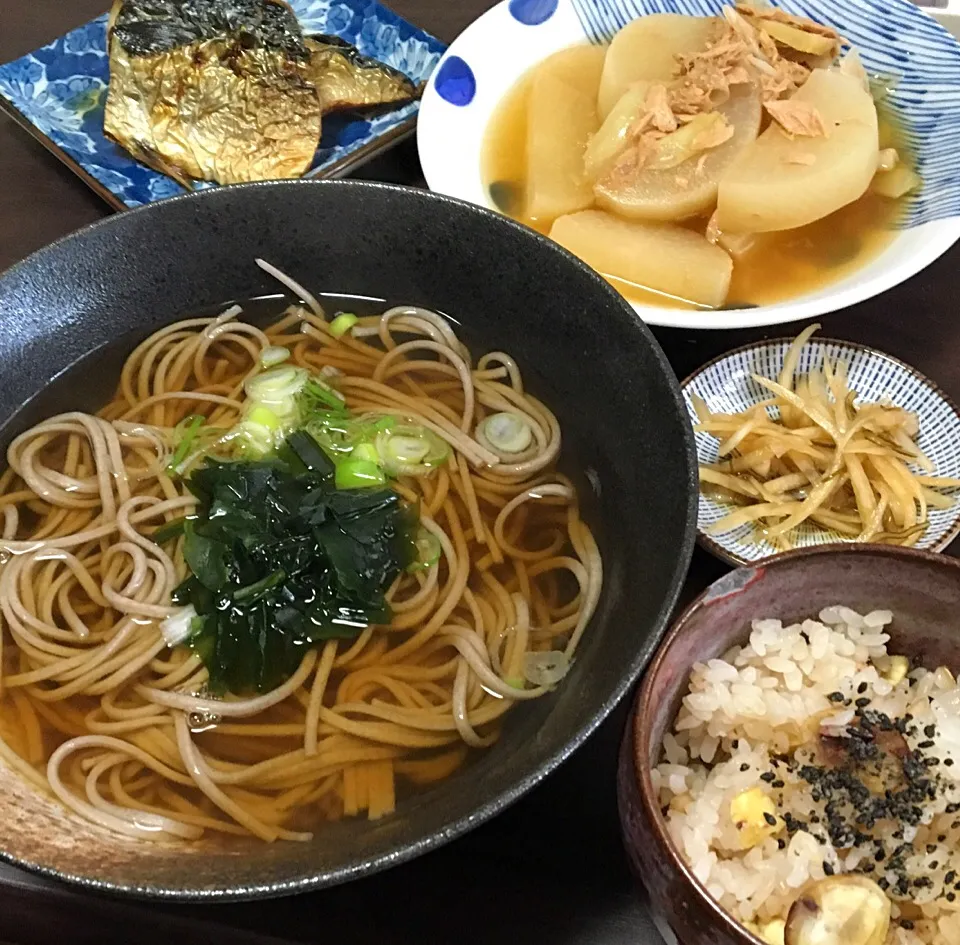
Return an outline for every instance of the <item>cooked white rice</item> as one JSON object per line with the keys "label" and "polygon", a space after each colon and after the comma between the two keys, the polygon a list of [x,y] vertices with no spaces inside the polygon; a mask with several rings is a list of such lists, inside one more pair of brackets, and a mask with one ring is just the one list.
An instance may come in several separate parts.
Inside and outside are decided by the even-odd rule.
{"label": "cooked white rice", "polygon": [[[884,886],[894,908],[887,943],[903,945],[960,945],[960,689],[948,670],[915,668],[897,682],[905,660],[887,654],[889,611],[876,611],[862,616],[843,606],[823,609],[818,618],[786,627],[771,619],[754,620],[747,646],[730,648],[721,658],[695,665],[672,732],[664,736],[663,760],[652,773],[672,836],[699,879],[728,912],[775,941],[777,920],[785,918],[792,902],[815,881],[831,873],[862,872]],[[831,773],[817,779],[826,768],[822,745],[852,745],[851,734],[893,740],[913,764],[898,784],[876,782],[876,766],[862,777],[883,805],[883,786],[895,788],[885,816],[865,825],[863,810]],[[731,803],[757,787],[772,801],[774,814],[759,822],[759,836],[751,847],[744,820],[735,821]],[[880,753],[887,772],[902,773],[900,756]],[[856,843],[844,836],[852,827]]]}

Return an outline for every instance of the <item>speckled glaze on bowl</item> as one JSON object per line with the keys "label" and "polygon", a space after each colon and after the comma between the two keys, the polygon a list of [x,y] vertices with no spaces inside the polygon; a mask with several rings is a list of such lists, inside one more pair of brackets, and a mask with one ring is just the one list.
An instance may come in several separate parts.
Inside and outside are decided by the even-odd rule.
{"label": "speckled glaze on bowl", "polygon": [[142,337],[184,315],[277,292],[277,286],[253,262],[258,256],[269,260],[316,292],[429,306],[456,318],[471,344],[514,354],[528,382],[559,416],[569,457],[589,481],[582,486],[585,514],[594,526],[606,566],[603,594],[569,677],[553,694],[512,712],[499,743],[431,790],[401,799],[397,813],[373,823],[352,818],[323,828],[311,843],[171,844],[134,842],[78,820],[0,763],[0,856],[40,872],[99,890],[156,898],[213,900],[281,895],[341,882],[400,863],[450,840],[499,812],[536,784],[581,744],[629,689],[657,645],[683,582],[692,551],[697,480],[692,435],[683,413],[678,383],[651,333],[610,286],[556,245],[490,211],[421,191],[371,183],[298,181],[217,188],[123,213],[56,243],[0,276],[0,449],[26,425],[62,409],[95,409],[110,394],[118,375],[81,367],[70,372],[70,381],[16,412],[68,366],[117,338]]}
{"label": "speckled glaze on bowl", "polygon": [[734,570],[717,581],[679,617],[658,650],[639,689],[620,751],[618,789],[621,823],[630,865],[649,895],[657,924],[669,945],[766,945],[721,909],[696,878],[670,840],[649,773],[659,759],[663,735],[673,721],[686,688],[692,663],[710,659],[746,639],[752,618],[770,617],[793,621],[814,615],[827,605],[842,603],[862,613],[878,607],[892,610],[891,646],[928,666],[945,664],[955,671],[960,665],[960,650],[955,631],[960,610],[960,562],[952,558],[919,550],[865,545],[847,545],[798,550],[768,559],[763,564]]}

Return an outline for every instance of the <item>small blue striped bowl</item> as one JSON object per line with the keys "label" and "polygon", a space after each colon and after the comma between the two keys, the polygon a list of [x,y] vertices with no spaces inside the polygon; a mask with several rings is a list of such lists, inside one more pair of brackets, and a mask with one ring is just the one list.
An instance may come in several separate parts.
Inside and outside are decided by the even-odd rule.
{"label": "small blue striped bowl", "polygon": [[[924,375],[890,355],[855,343],[814,337],[801,349],[797,376],[820,366],[826,358],[832,365],[842,360],[848,364],[848,386],[857,393],[857,403],[888,401],[916,414],[919,424],[917,444],[934,465],[936,476],[960,477],[960,413],[949,397]],[[681,383],[683,397],[692,425],[698,422],[692,396],[703,398],[711,412],[738,413],[772,395],[753,380],[751,374],[776,379],[793,339],[782,338],[760,342],[736,349],[702,366]],[[698,541],[704,548],[724,560],[737,565],[757,562],[783,551],[761,538],[757,530],[748,524],[722,534],[707,534],[706,530],[734,508],[708,497],[701,492],[698,509]],[[928,527],[914,547],[941,552],[960,532],[960,495],[944,492],[955,497],[950,508],[928,510]],[[850,541],[838,534],[813,524],[804,524],[790,535],[796,548]],[[695,432],[695,442],[698,464],[717,463],[719,441],[711,434]]]}
{"label": "small blue striped bowl", "polygon": [[[960,45],[948,31],[910,0],[776,0],[780,8],[834,27],[857,48],[869,72],[887,78],[891,89],[886,101],[903,120],[923,184],[894,239],[880,255],[840,280],[795,299],[752,309],[698,312],[634,304],[646,322],[670,327],[724,329],[786,323],[844,309],[881,293],[920,272],[960,239]],[[481,154],[487,125],[502,98],[530,68],[554,52],[580,42],[605,43],[627,23],[643,15],[668,12],[703,16],[718,14],[725,0],[504,0],[471,24],[446,52],[432,76],[423,97],[418,126],[419,154],[430,189],[495,209],[481,178]]]}

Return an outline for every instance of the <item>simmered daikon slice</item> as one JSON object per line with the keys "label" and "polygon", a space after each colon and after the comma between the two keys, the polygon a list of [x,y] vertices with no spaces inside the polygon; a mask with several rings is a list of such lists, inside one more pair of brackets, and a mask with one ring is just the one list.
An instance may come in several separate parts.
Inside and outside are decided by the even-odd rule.
{"label": "simmered daikon slice", "polygon": [[[675,221],[704,212],[712,208],[716,201],[719,179],[757,137],[760,128],[761,108],[759,91],[752,85],[733,86],[731,98],[715,111],[733,128],[733,136],[718,146],[702,151],[691,149],[687,159],[676,162],[685,155],[681,148],[670,161],[661,159],[666,155],[655,154],[635,172],[626,174],[615,168],[598,181],[594,189],[597,205],[624,217],[656,221]],[[657,152],[665,152],[672,138],[688,133],[689,127],[683,127],[660,142]],[[709,115],[703,115],[694,121],[709,121]]]}
{"label": "simmered daikon slice", "polygon": [[601,120],[605,119],[617,102],[632,84],[638,81],[668,81],[676,75],[678,63],[676,57],[680,54],[692,54],[702,50],[718,30],[718,19],[713,17],[698,17],[676,14],[651,14],[632,21],[616,34],[606,54],[598,97],[598,109]]}
{"label": "simmered daikon slice", "polygon": [[877,166],[878,124],[874,100],[855,77],[837,71],[815,70],[789,101],[804,103],[815,108],[826,130],[826,135],[790,135],[775,121],[722,176],[718,193],[717,224],[722,232],[765,232],[793,229],[823,218],[859,198],[870,184]]}
{"label": "simmered daikon slice", "polygon": [[589,137],[597,130],[599,123],[596,111],[596,98],[604,54],[603,49],[591,46],[580,46],[565,50],[545,60],[534,75],[527,106],[527,173],[526,214],[536,219],[546,220],[590,206],[593,201],[592,188],[584,173],[584,154]]}
{"label": "simmered daikon slice", "polygon": [[696,232],[674,225],[628,221],[598,210],[587,210],[556,219],[549,236],[601,273],[696,304],[718,307],[726,301],[732,272],[732,261],[726,253]]}

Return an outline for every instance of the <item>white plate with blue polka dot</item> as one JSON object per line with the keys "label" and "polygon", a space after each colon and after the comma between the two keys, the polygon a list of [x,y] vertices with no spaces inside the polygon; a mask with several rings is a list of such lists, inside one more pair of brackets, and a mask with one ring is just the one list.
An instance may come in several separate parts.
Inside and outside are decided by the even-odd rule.
{"label": "white plate with blue polka dot", "polygon": [[[960,163],[955,159],[960,145],[960,45],[948,31],[911,0],[773,0],[778,8],[835,27],[859,52],[867,70],[890,86],[885,101],[902,121],[923,183],[892,240],[879,255],[833,282],[796,298],[752,308],[697,311],[633,303],[636,312],[649,324],[692,329],[726,329],[785,323],[838,311],[882,293],[921,271],[960,239]],[[606,44],[619,29],[638,17],[658,13],[714,15],[734,0],[503,0],[472,23],[444,53],[424,92],[418,123],[418,149],[424,173],[430,189],[497,210],[496,194],[484,181],[481,166],[485,133],[500,101],[525,73],[553,53],[578,43]]]}
{"label": "white plate with blue polka dot", "polygon": [[[814,337],[801,350],[796,377],[820,367],[827,358],[832,366],[841,361],[848,365],[848,387],[857,393],[856,403],[890,402],[917,415],[919,432],[915,442],[935,466],[933,475],[960,478],[960,413],[947,395],[925,376],[888,354],[850,342]],[[682,382],[682,393],[691,424],[697,424],[694,395],[701,397],[712,413],[739,413],[771,395],[751,378],[754,374],[776,380],[793,339],[783,338],[756,343],[728,353],[698,369]],[[720,534],[706,534],[707,530],[734,507],[700,493],[698,510],[698,540],[708,551],[733,564],[755,563],[783,551],[762,538],[757,529],[748,524]],[[943,550],[960,531],[960,492],[943,492],[955,499],[949,508],[930,508],[927,529],[916,542],[916,547],[936,551]],[[845,541],[838,533],[806,523],[791,534],[791,541],[797,548]],[[701,465],[718,461],[718,438],[703,432],[695,432],[696,457]]]}

